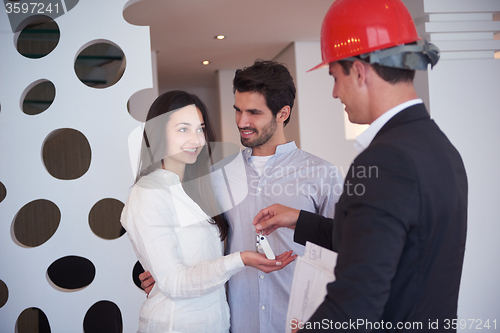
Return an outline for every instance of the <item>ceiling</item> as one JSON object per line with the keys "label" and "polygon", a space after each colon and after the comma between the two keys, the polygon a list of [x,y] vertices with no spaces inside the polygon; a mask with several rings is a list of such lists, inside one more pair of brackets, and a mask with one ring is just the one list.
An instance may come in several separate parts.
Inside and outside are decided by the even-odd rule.
{"label": "ceiling", "polygon": [[[152,50],[157,51],[157,64],[159,87],[160,91],[172,88],[197,87],[210,87],[216,85],[216,71],[220,69],[236,69],[252,64],[256,58],[269,60],[276,56],[293,41],[319,41],[321,23],[333,0],[140,0],[135,2],[131,1],[124,11],[124,18],[133,25],[150,26]],[[225,40],[218,40],[214,37],[220,34],[227,36]],[[205,60],[209,60],[210,64],[205,66],[200,63]]]}

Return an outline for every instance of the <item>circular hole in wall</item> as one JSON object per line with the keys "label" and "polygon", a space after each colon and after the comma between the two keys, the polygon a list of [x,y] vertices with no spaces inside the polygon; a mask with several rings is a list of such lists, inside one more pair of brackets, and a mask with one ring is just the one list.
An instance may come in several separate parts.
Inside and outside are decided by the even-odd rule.
{"label": "circular hole in wall", "polygon": [[84,332],[87,333],[101,332],[112,333],[119,333],[123,332],[123,324],[121,312],[117,305],[110,301],[100,301],[92,305],[85,315],[83,324]]}
{"label": "circular hole in wall", "polygon": [[90,87],[97,88],[105,88],[113,85],[119,81],[125,71],[126,61],[123,51],[116,45],[110,42],[107,41],[103,42],[97,42],[86,47],[80,52],[76,58],[74,66],[76,74],[80,81]]}
{"label": "circular hole in wall", "polygon": [[0,203],[4,200],[7,194],[7,191],[3,183],[1,181],[0,184]]}
{"label": "circular hole in wall", "polygon": [[27,247],[36,247],[48,241],[55,233],[60,223],[61,215],[59,208],[52,202],[44,199],[38,199],[27,204],[20,209],[15,218],[13,224],[13,234],[15,238],[19,243]]}
{"label": "circular hole in wall", "polygon": [[31,16],[24,23],[25,26],[20,33],[16,34],[16,47],[19,53],[25,57],[35,59],[44,57],[53,51],[59,42],[60,36],[60,31],[57,23],[47,16]]}
{"label": "circular hole in wall", "polygon": [[9,295],[7,286],[1,279],[0,282],[0,308],[1,308],[7,303],[8,299],[8,295]]}
{"label": "circular hole in wall", "polygon": [[127,102],[127,109],[130,115],[135,119],[141,122],[145,122],[150,108],[153,103],[158,95],[154,89],[149,88],[147,89],[139,90],[132,95]]}
{"label": "circular hole in wall", "polygon": [[22,100],[22,110],[25,114],[30,115],[36,115],[41,113],[48,109],[53,102],[55,98],[56,89],[53,83],[47,80],[40,80],[35,82],[26,89],[25,93],[23,93],[24,97]]}
{"label": "circular hole in wall", "polygon": [[89,214],[89,224],[92,231],[99,237],[110,240],[112,239],[116,239],[123,235],[125,231],[120,222],[120,216],[124,206],[122,202],[118,200],[110,198],[106,198],[99,201],[93,206]]}
{"label": "circular hole in wall", "polygon": [[71,10],[78,4],[79,0],[66,0],[64,1],[65,3],[67,12],[69,12]]}
{"label": "circular hole in wall", "polygon": [[141,282],[139,278],[139,275],[143,273],[145,271],[140,262],[138,261],[137,261],[133,268],[132,277],[134,283],[139,289],[143,290],[141,287]]}
{"label": "circular hole in wall", "polygon": [[91,159],[91,149],[89,143],[84,135],[80,132],[73,129],[66,128],[56,130],[49,134],[43,145],[42,154],[44,164],[47,170],[53,177],[64,180],[77,179],[86,173],[90,167]]}
{"label": "circular hole in wall", "polygon": [[42,333],[47,333],[51,332],[50,326],[47,317],[43,311],[38,308],[32,307],[24,310],[19,316],[16,322],[16,333],[34,333],[38,332]]}
{"label": "circular hole in wall", "polygon": [[48,277],[53,284],[61,288],[74,291],[85,287],[91,284],[95,277],[96,272],[95,267],[91,261],[85,258],[77,256],[68,256],[55,260],[47,270]]}

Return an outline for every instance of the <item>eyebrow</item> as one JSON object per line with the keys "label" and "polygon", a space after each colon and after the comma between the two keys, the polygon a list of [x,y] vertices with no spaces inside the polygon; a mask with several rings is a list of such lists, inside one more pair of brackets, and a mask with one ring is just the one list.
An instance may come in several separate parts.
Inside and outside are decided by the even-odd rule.
{"label": "eyebrow", "polygon": [[[262,110],[258,109],[247,109],[243,111],[252,112],[262,112]],[[239,108],[234,105],[233,104],[233,108],[238,111],[242,111]]]}
{"label": "eyebrow", "polygon": [[[184,125],[189,126],[193,125],[191,123],[183,122],[179,123],[174,126]],[[202,123],[199,125],[204,126],[205,126],[205,123]]]}

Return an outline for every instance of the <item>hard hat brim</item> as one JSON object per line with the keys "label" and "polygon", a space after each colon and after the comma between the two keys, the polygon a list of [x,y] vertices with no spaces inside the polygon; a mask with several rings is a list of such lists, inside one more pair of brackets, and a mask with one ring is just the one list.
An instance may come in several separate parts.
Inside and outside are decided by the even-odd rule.
{"label": "hard hat brim", "polygon": [[309,72],[310,72],[317,69],[325,67],[329,65],[329,62],[325,61],[322,62],[314,67],[306,71]]}

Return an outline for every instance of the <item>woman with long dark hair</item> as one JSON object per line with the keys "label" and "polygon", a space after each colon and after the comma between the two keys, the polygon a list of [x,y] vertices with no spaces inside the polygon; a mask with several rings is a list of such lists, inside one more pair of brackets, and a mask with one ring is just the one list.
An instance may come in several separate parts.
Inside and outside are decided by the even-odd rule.
{"label": "woman with long dark hair", "polygon": [[150,271],[156,282],[155,286],[141,308],[139,323],[139,332],[180,332],[213,333],[229,331],[229,310],[226,300],[224,284],[232,275],[249,266],[268,272],[283,268],[294,259],[288,251],[273,260],[267,260],[264,255],[250,251],[239,252],[223,256],[223,243],[228,231],[228,224],[218,212],[210,182],[209,168],[211,164],[211,152],[210,143],[216,140],[205,105],[197,96],[183,91],[170,91],[157,98],[150,108],[145,125],[138,175],[122,213],[121,221],[132,243],[137,256],[144,269]]}

